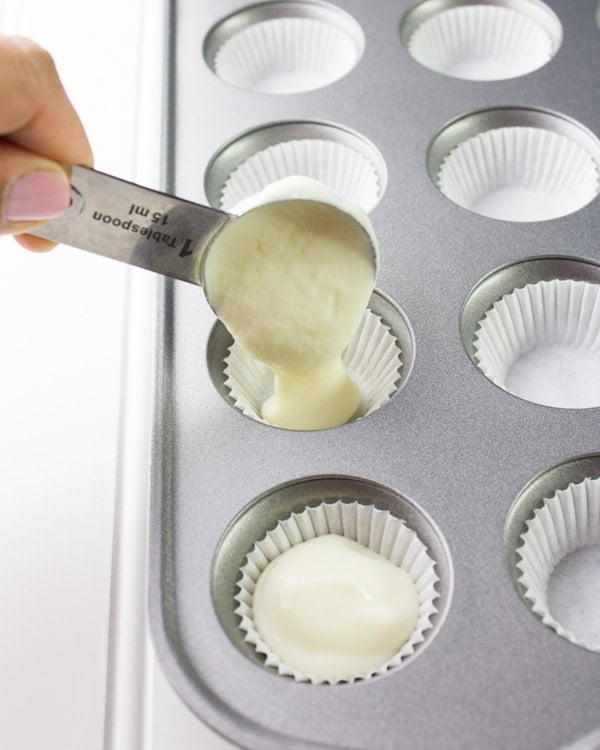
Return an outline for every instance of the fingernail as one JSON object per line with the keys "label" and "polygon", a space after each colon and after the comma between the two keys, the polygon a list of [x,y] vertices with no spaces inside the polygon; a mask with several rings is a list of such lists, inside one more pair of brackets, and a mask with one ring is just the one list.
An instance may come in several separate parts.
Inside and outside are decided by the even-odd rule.
{"label": "fingernail", "polygon": [[20,177],[11,184],[5,202],[5,214],[7,221],[12,222],[42,220],[50,219],[59,216],[70,206],[70,188],[69,183],[65,175],[59,172],[49,171],[33,171]]}

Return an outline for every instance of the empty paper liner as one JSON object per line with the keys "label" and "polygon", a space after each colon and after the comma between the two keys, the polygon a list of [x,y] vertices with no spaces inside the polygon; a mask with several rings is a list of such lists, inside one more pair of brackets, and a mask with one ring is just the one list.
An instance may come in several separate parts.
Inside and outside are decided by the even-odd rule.
{"label": "empty paper liner", "polygon": [[443,194],[459,205],[484,216],[518,222],[539,221],[557,218],[575,212],[593,200],[599,189],[599,167],[588,151],[578,142],[557,132],[535,127],[502,127],[475,134],[457,146],[444,158],[437,175],[437,184]]}
{"label": "empty paper liner", "polygon": [[225,40],[218,48],[211,65],[216,74],[227,83],[255,91],[279,94],[289,94],[316,89],[331,83],[344,76],[356,65],[362,54],[362,33],[357,27],[354,34],[348,33],[347,24],[339,26],[327,19],[306,17],[280,17],[262,20],[252,23]]}
{"label": "empty paper liner", "polygon": [[408,50],[412,57],[426,67],[449,76],[471,80],[498,80],[518,77],[540,68],[548,62],[556,51],[561,34],[560,22],[549,9],[543,5],[546,24],[540,23],[541,9],[536,7],[535,18],[527,13],[530,3],[524,1],[520,10],[497,4],[482,3],[461,5],[434,13],[417,25],[406,41]]}
{"label": "empty paper liner", "polygon": [[242,201],[258,193],[269,185],[289,176],[304,176],[317,180],[330,188],[345,201],[359,206],[368,212],[376,205],[381,196],[381,187],[377,170],[372,162],[362,154],[341,143],[320,139],[307,138],[287,141],[273,145],[252,155],[233,170],[226,181],[221,194],[221,208],[229,212]]}
{"label": "empty paper liner", "polygon": [[567,488],[559,490],[534,511],[534,516],[526,523],[527,529],[521,536],[521,546],[517,549],[518,561],[517,566],[521,573],[519,580],[524,589],[524,596],[531,604],[532,609],[546,625],[571,642],[591,651],[600,652],[600,591],[598,581],[600,557],[600,479],[588,479],[576,484],[570,483]]}
{"label": "empty paper liner", "polygon": [[600,286],[583,281],[555,280],[529,284],[506,295],[487,312],[475,334],[475,356],[480,368],[491,381],[505,390],[529,401],[550,406],[570,408],[586,408],[600,405]]}
{"label": "empty paper liner", "polygon": [[600,405],[600,286],[586,282],[567,280],[554,280],[530,284],[505,296],[486,313],[475,335],[475,356],[479,367],[490,380],[505,390],[530,401],[555,407],[586,408]]}

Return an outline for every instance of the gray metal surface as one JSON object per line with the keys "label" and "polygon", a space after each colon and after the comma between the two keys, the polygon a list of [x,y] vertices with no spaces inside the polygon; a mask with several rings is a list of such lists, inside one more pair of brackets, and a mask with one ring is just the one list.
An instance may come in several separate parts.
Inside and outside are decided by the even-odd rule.
{"label": "gray metal surface", "polygon": [[[325,88],[288,97],[253,93],[224,84],[208,69],[202,57],[202,42],[209,28],[240,5],[231,0],[215,3],[178,0],[174,12],[168,190],[193,201],[204,202],[204,170],[223,145],[242,133],[272,122],[309,120],[337,124],[370,140],[382,154],[387,170],[387,187],[371,218],[380,241],[380,269],[377,287],[403,307],[414,332],[416,359],[408,381],[386,406],[364,419],[333,430],[307,433],[282,431],[251,421],[226,404],[214,384],[206,362],[208,344],[215,319],[199,289],[178,282],[161,284],[150,581],[151,617],[156,646],[166,671],[181,696],[200,717],[241,746],[252,748],[338,747],[377,750],[386,748],[553,749],[573,744],[600,728],[600,657],[571,644],[544,626],[522,601],[511,577],[505,540],[514,535],[514,501],[533,478],[575,457],[599,452],[600,409],[552,409],[513,397],[489,382],[472,362],[461,339],[470,318],[460,316],[469,291],[496,268],[537,256],[573,256],[596,265],[600,260],[600,207],[598,198],[577,213],[547,222],[515,223],[485,218],[458,207],[438,192],[427,171],[429,143],[449,120],[481,109],[520,106],[562,113],[597,134],[600,130],[600,31],[595,20],[596,5],[586,0],[550,0],[563,26],[562,46],[548,66],[521,78],[489,83],[463,81],[434,73],[411,60],[400,40],[400,21],[409,0],[381,0],[376,5],[355,0],[336,3],[359,21],[366,38],[364,56],[350,75]],[[225,632],[213,603],[215,553],[229,525],[250,502],[281,484],[304,477],[346,475],[389,487],[433,518],[450,552],[455,579],[448,614],[434,639],[406,665],[380,678],[350,685],[314,686],[281,678],[245,655]],[[559,470],[548,476],[566,481],[565,471]]]}

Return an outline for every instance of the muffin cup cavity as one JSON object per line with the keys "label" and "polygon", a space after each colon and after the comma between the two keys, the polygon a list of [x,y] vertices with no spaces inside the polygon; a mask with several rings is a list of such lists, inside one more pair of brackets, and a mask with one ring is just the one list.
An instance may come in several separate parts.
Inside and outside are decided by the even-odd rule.
{"label": "muffin cup cavity", "polygon": [[506,390],[525,399],[549,406],[569,408],[588,408],[600,405],[600,285],[566,280],[554,280],[525,286],[499,300],[482,320],[475,337],[475,346],[479,367],[490,380]]}
{"label": "muffin cup cavity", "polygon": [[358,675],[350,682],[359,681],[389,673],[421,653],[437,632],[445,617],[452,592],[452,566],[446,545],[437,527],[418,506],[392,490],[368,480],[342,476],[319,476],[292,481],[267,492],[245,508],[226,531],[217,551],[213,571],[213,600],[223,627],[240,650],[258,664],[297,681],[316,684],[328,681],[298,671],[283,664],[262,640],[253,625],[252,598],[256,581],[268,563],[290,547],[318,536],[331,533],[347,537],[376,552],[408,572],[416,586],[419,603],[419,613],[416,627],[409,639],[393,657],[367,674]]}
{"label": "muffin cup cavity", "polygon": [[430,147],[428,160],[430,175],[442,193],[459,206],[486,217],[516,222],[544,221],[561,217],[579,210],[591,202],[600,191],[600,141],[582,126],[561,115],[520,108],[508,108],[503,110],[486,110],[459,118],[449,125],[435,138]]}
{"label": "muffin cup cavity", "polygon": [[337,126],[315,122],[286,122],[268,125],[244,134],[224,146],[209,163],[205,176],[206,193],[212,206],[229,211],[242,201],[258,193],[269,185],[289,176],[306,176],[324,183],[342,199],[369,212],[380,200],[385,188],[387,174],[383,158],[372,144],[357,133]]}
{"label": "muffin cup cavity", "polygon": [[[342,360],[348,372],[358,385],[361,393],[361,403],[351,422],[368,416],[383,406],[404,386],[411,372],[414,360],[414,336],[410,324],[402,311],[380,292],[374,291],[359,327],[342,356]],[[251,419],[267,424],[260,416],[262,405],[273,391],[273,373],[268,366],[253,359],[234,341],[219,320],[212,331],[208,348],[209,371],[217,389],[229,404]]]}
{"label": "muffin cup cavity", "polygon": [[283,520],[254,545],[240,571],[239,591],[235,598],[238,605],[235,612],[241,619],[240,626],[245,638],[265,660],[265,665],[274,669],[281,675],[290,676],[297,680],[319,684],[328,681],[311,674],[305,674],[285,664],[262,639],[254,626],[252,608],[254,588],[259,577],[268,564],[292,546],[324,534],[337,534],[353,540],[379,554],[407,572],[415,584],[418,593],[419,611],[417,624],[410,638],[392,658],[366,674],[357,674],[352,681],[380,675],[397,666],[403,658],[414,653],[416,646],[424,640],[426,631],[432,627],[431,618],[437,611],[435,606],[437,575],[434,561],[428,554],[425,546],[404,521],[374,506],[339,501],[308,508]]}
{"label": "muffin cup cavity", "polygon": [[525,75],[543,66],[553,57],[561,43],[562,31],[560,22],[552,10],[542,3],[523,0],[515,3],[502,0],[482,0],[475,4],[457,0],[439,3],[439,0],[428,0],[409,10],[403,19],[401,28],[402,38],[409,53],[417,62],[437,72],[456,78],[478,81],[502,80]]}
{"label": "muffin cup cavity", "polygon": [[277,94],[290,94],[313,90],[332,83],[349,73],[360,60],[364,47],[364,36],[360,27],[348,14],[330,5],[307,2],[270,2],[247,7],[220,21],[208,33],[204,46],[205,60],[214,73],[226,83],[253,91]]}
{"label": "muffin cup cavity", "polygon": [[600,613],[597,570],[600,557],[600,456],[594,455],[572,460],[550,470],[531,482],[516,500],[508,520],[506,538],[509,542],[509,558],[512,562],[512,572],[522,598],[545,625],[570,642],[590,651],[600,652]]}
{"label": "muffin cup cavity", "polygon": [[[380,317],[367,309],[359,328],[343,355],[342,360],[350,375],[361,388],[361,404],[354,419],[367,416],[387,402],[397,390],[401,377],[402,361],[400,348],[395,338]],[[236,407],[246,415],[258,421],[264,421],[260,416],[262,405],[272,391],[273,377],[272,371],[265,365],[253,359],[234,341],[225,360],[225,386],[230,390],[230,397]]]}
{"label": "muffin cup cavity", "polygon": [[[461,321],[463,340],[474,362],[489,380],[510,393],[532,402],[558,408],[592,408],[600,405],[600,282],[598,266],[583,261],[554,259],[532,259],[497,270],[484,279],[467,298]],[[530,282],[516,288],[509,286],[515,281],[527,282],[528,277]],[[519,269],[524,272],[519,280]],[[482,303],[489,305],[484,311]]]}

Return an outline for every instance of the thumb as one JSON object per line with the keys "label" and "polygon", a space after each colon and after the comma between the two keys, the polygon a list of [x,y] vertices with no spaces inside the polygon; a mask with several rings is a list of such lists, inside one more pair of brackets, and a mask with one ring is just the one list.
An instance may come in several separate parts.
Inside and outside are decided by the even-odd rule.
{"label": "thumb", "polygon": [[0,216],[0,234],[24,235],[17,238],[20,243],[30,249],[48,249],[54,245],[45,240],[22,234],[42,224],[46,220],[57,217],[70,206],[70,191],[69,178],[64,168],[53,160],[40,156],[6,140],[0,140],[0,194],[2,198]]}

